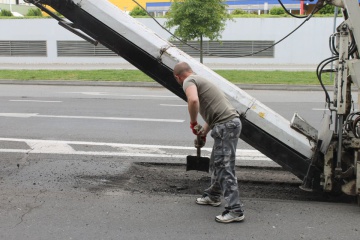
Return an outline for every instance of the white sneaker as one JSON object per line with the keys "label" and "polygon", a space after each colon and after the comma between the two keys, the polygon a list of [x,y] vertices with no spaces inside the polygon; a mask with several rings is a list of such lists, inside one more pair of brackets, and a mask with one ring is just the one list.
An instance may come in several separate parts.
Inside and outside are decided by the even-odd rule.
{"label": "white sneaker", "polygon": [[218,222],[224,223],[237,222],[243,221],[245,217],[243,213],[238,213],[230,212],[227,210],[220,215],[216,216],[215,220]]}
{"label": "white sneaker", "polygon": [[203,195],[201,198],[197,198],[196,201],[197,204],[202,205],[209,205],[214,206],[216,207],[221,205],[221,201],[214,201],[210,199],[207,195]]}

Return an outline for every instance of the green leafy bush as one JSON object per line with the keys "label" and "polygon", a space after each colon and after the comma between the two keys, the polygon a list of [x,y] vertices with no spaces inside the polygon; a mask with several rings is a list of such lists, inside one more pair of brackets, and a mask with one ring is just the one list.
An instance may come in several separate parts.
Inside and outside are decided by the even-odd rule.
{"label": "green leafy bush", "polygon": [[0,16],[9,16],[9,17],[13,16],[11,12],[9,10],[3,9],[0,11]]}
{"label": "green leafy bush", "polygon": [[138,6],[135,6],[131,12],[130,11],[130,16],[147,16],[147,12],[143,9]]}
{"label": "green leafy bush", "polygon": [[[335,7],[332,5],[328,4],[326,5],[322,8],[320,9],[318,13],[321,14],[334,14],[335,10]],[[340,8],[338,8],[338,13],[340,12]]]}
{"label": "green leafy bush", "polygon": [[43,16],[43,15],[40,9],[38,8],[34,9],[32,8],[30,9],[29,9],[26,15],[27,16]]}
{"label": "green leafy bush", "polygon": [[248,13],[242,9],[236,9],[230,13],[233,15],[243,15]]}
{"label": "green leafy bush", "polygon": [[280,15],[285,14],[285,10],[281,7],[274,7],[270,9],[270,15]]}

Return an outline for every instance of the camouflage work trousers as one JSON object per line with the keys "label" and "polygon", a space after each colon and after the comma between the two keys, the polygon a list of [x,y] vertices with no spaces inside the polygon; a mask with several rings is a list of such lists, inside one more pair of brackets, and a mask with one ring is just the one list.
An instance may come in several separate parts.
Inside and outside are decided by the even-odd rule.
{"label": "camouflage work trousers", "polygon": [[236,149],[242,126],[239,118],[234,118],[234,119],[224,123],[216,124],[212,130],[211,135],[214,140],[214,145],[212,151],[210,160],[211,182],[211,186],[203,192],[204,194],[214,201],[219,201],[222,195],[223,195],[226,202],[225,208],[231,212],[243,212],[239,194],[237,179],[235,175],[235,165]]}

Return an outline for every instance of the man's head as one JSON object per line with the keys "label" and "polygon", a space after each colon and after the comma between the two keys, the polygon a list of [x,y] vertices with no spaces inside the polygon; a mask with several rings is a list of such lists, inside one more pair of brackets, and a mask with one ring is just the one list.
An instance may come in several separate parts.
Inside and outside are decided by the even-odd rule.
{"label": "man's head", "polygon": [[173,71],[174,76],[177,82],[181,85],[183,85],[183,81],[190,75],[194,73],[193,72],[191,68],[188,63],[184,62],[179,62],[181,63],[176,64]]}

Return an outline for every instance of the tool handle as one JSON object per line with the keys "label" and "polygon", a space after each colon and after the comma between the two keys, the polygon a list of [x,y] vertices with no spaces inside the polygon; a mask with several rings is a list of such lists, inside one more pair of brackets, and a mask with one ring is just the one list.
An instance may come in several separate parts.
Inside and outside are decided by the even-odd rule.
{"label": "tool handle", "polygon": [[201,140],[201,136],[199,135],[197,135],[197,144],[198,142],[197,147],[198,145],[197,150],[197,157],[199,158],[201,154],[201,147],[200,149],[199,144]]}

